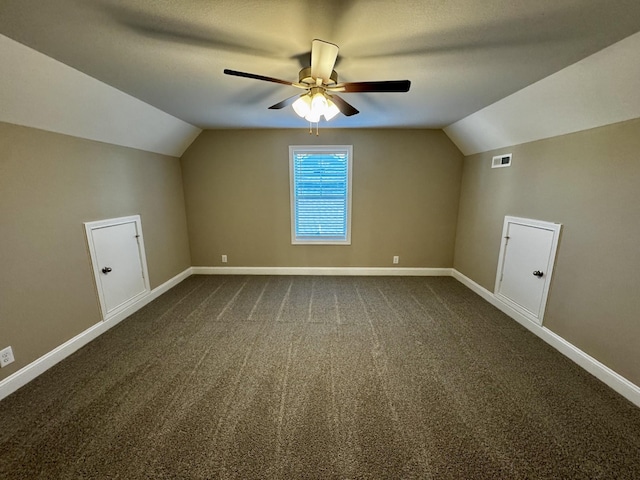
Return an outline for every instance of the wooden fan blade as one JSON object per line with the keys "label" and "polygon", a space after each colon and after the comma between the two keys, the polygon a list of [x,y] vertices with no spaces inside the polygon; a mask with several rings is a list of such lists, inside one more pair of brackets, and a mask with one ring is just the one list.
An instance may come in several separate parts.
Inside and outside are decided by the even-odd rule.
{"label": "wooden fan blade", "polygon": [[408,92],[410,88],[411,82],[408,80],[396,80],[394,81],[383,81],[361,82],[352,82],[339,84],[327,88],[327,90],[347,93],[368,92]]}
{"label": "wooden fan blade", "polygon": [[246,78],[254,79],[258,80],[271,82],[291,86],[296,86],[291,82],[271,77],[264,76],[260,75],[237,71],[228,69],[224,69],[224,74]]}
{"label": "wooden fan blade", "polygon": [[338,54],[339,49],[337,45],[320,40],[316,39],[312,41],[311,64],[311,77],[321,79],[325,82],[329,82]]}
{"label": "wooden fan blade", "polygon": [[298,98],[301,96],[297,94],[295,95],[275,104],[267,108],[270,109],[281,109],[290,105]]}
{"label": "wooden fan blade", "polygon": [[351,116],[359,113],[359,111],[340,97],[336,95],[331,95],[331,99],[338,108],[343,115],[347,116]]}

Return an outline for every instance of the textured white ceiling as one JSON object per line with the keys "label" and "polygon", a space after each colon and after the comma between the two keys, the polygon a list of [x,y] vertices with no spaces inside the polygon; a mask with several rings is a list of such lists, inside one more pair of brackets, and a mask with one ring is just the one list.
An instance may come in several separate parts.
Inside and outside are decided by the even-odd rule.
{"label": "textured white ceiling", "polygon": [[430,0],[424,1],[334,0],[328,1],[276,0],[0,0],[0,33],[56,59],[200,128],[275,127],[300,127],[303,123],[289,108],[271,112],[267,107],[296,93],[292,87],[226,76],[221,72],[227,68],[295,81],[314,37],[338,44],[341,50],[337,70],[341,81],[408,79],[413,82],[410,93],[358,93],[343,96],[362,112],[350,118],[340,116],[329,123],[335,127],[417,127],[440,128],[455,122],[623,38],[640,31],[640,3],[636,0]]}

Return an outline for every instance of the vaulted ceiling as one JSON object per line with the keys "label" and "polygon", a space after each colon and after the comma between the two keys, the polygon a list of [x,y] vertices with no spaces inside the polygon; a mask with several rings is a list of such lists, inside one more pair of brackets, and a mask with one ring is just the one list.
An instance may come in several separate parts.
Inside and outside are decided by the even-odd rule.
{"label": "vaulted ceiling", "polygon": [[0,33],[45,54],[200,128],[299,127],[304,123],[288,108],[274,112],[266,107],[297,93],[293,87],[222,75],[224,67],[297,82],[299,68],[308,65],[312,38],[319,38],[339,45],[340,53],[336,69],[341,81],[359,81],[409,79],[412,83],[410,93],[351,93],[343,96],[362,113],[352,117],[337,116],[330,125],[341,127],[404,127],[441,128],[459,120],[640,30],[640,3],[636,0],[384,0],[45,0],[0,0]]}

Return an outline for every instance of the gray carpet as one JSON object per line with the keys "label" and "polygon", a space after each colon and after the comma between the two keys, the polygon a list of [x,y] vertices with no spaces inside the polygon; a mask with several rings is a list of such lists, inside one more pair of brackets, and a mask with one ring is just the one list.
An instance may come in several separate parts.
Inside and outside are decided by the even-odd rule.
{"label": "gray carpet", "polygon": [[431,479],[640,479],[640,410],[451,278],[355,277],[193,276],[0,403],[0,479],[202,479],[225,478],[304,479],[408,478]]}

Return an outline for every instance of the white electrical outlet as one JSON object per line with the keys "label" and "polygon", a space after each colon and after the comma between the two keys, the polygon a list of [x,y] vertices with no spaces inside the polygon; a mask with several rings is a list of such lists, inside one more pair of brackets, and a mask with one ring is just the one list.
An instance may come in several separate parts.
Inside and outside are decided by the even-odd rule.
{"label": "white electrical outlet", "polygon": [[221,258],[222,263],[227,263],[227,255],[222,255]]}
{"label": "white electrical outlet", "polygon": [[14,362],[14,357],[13,352],[11,347],[10,346],[0,351],[0,368],[8,365]]}
{"label": "white electrical outlet", "polygon": [[399,256],[393,256],[393,264],[399,264]]}

